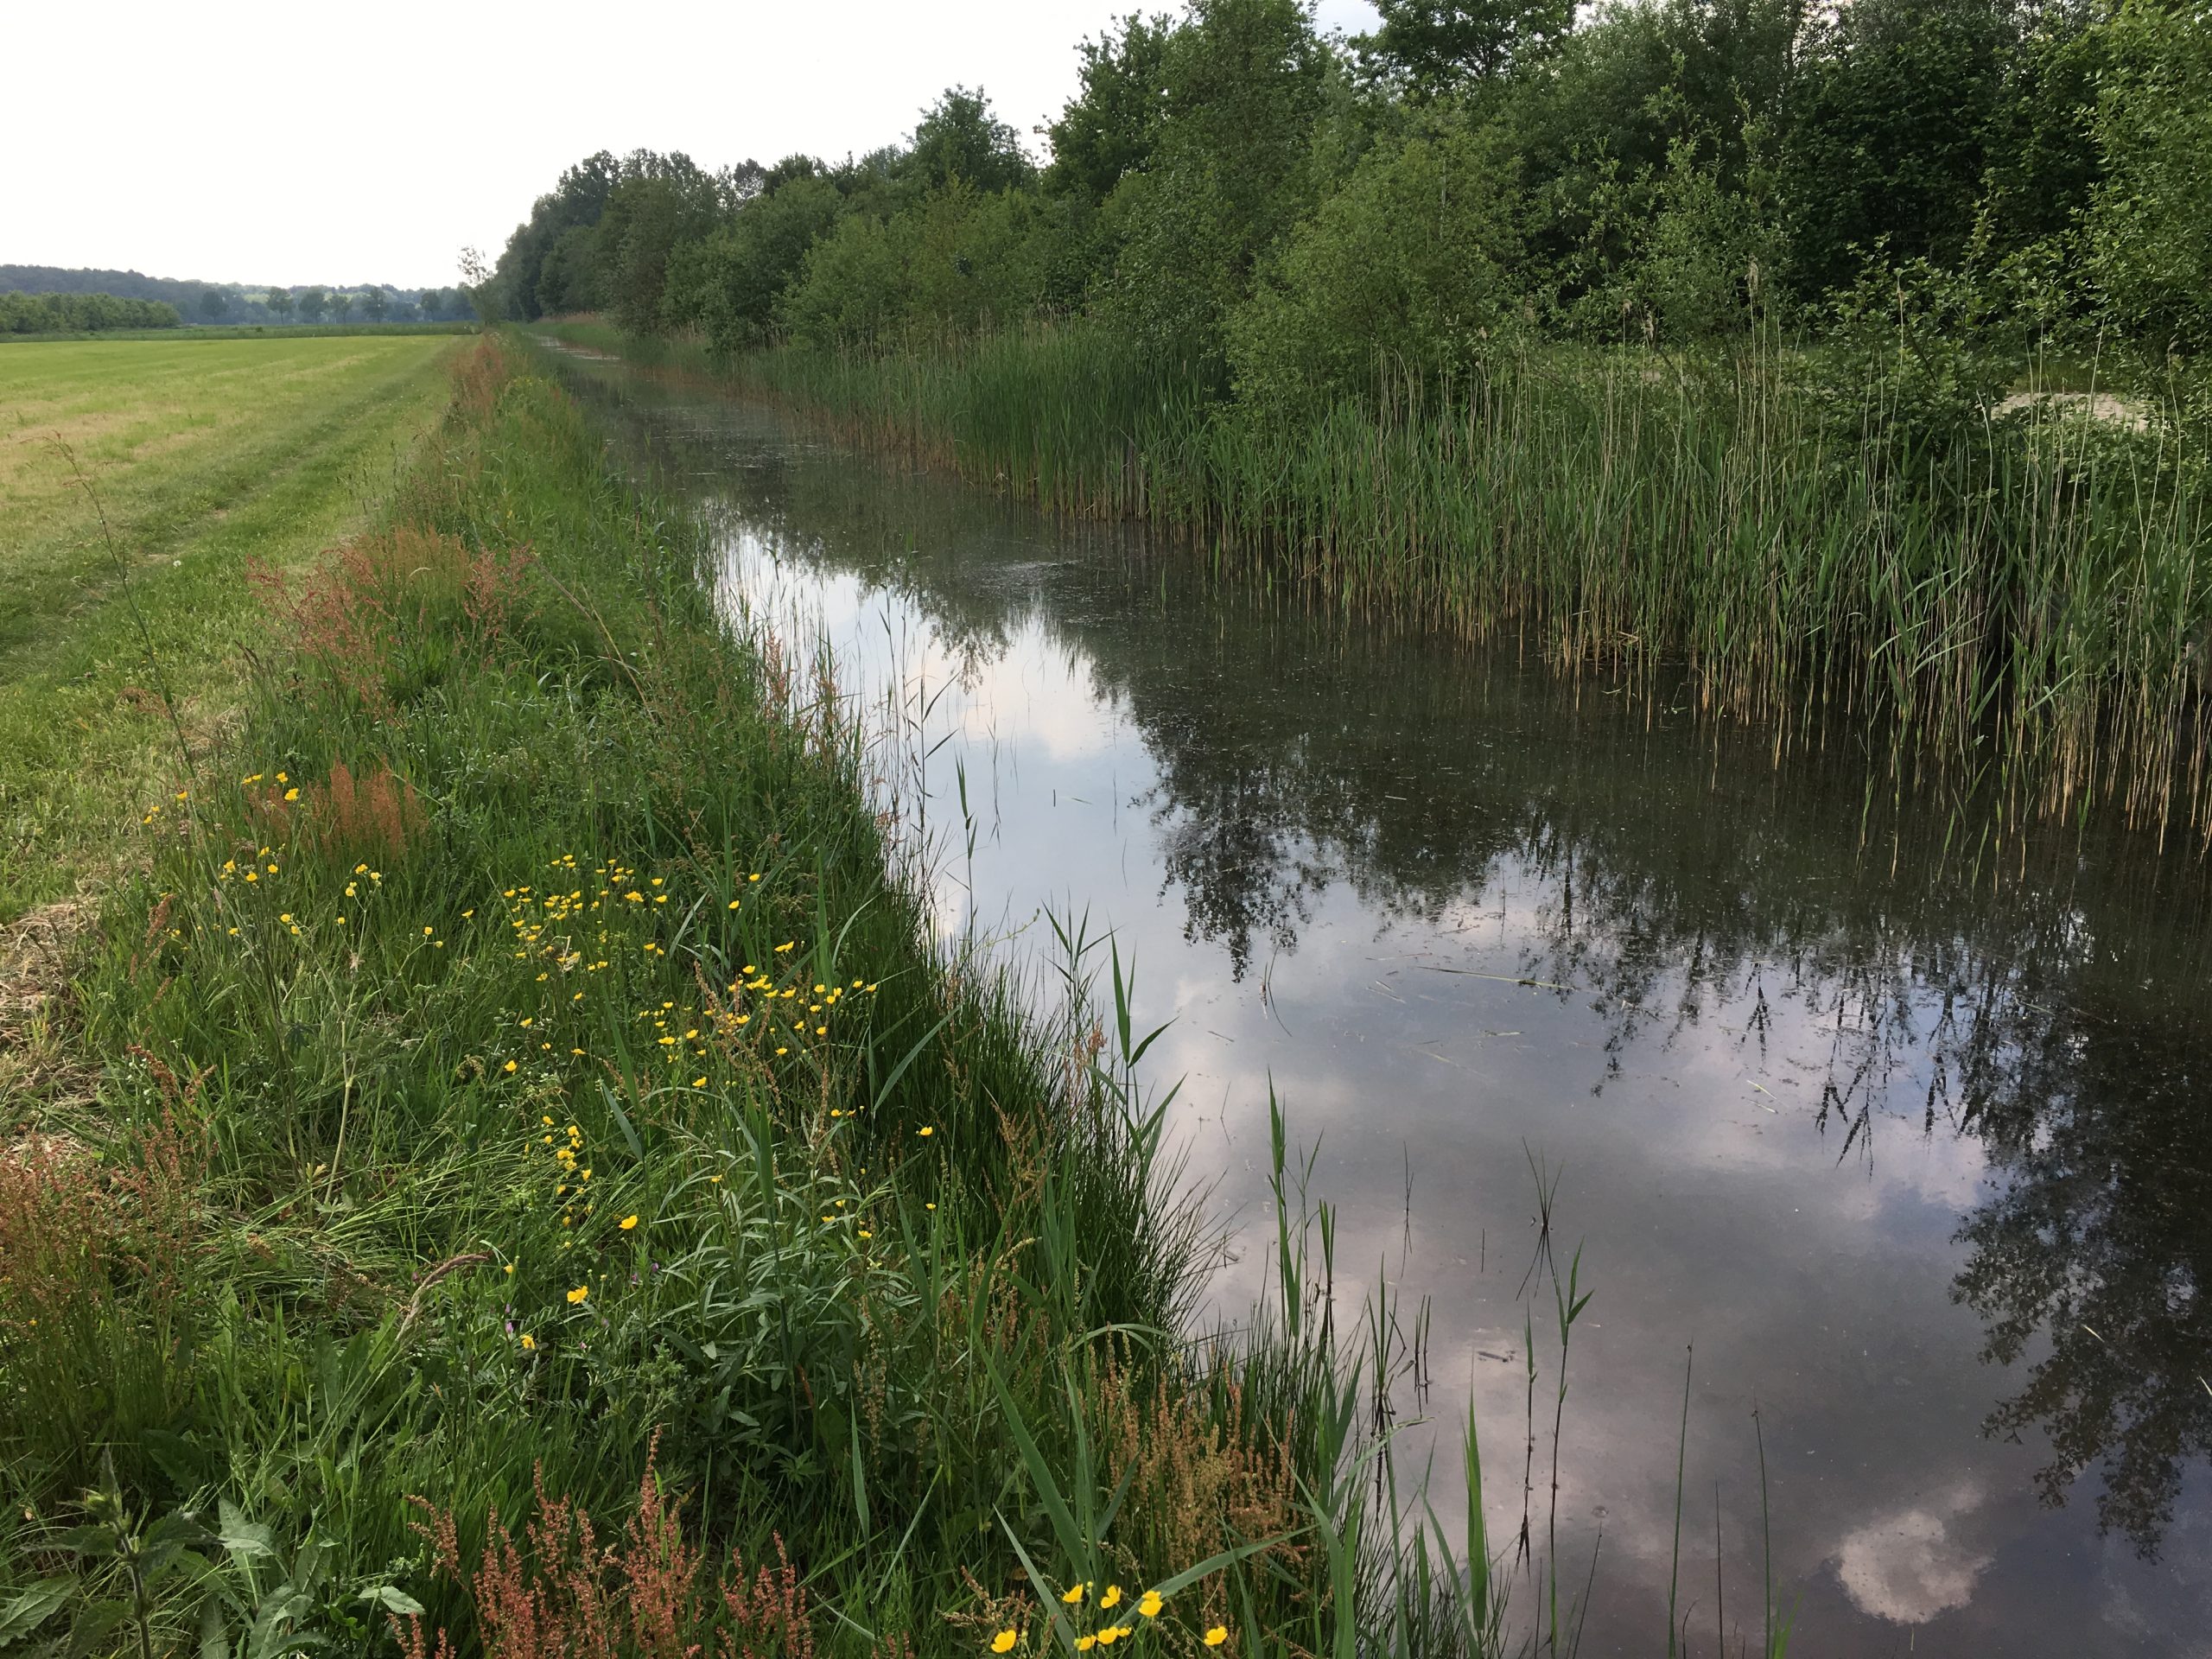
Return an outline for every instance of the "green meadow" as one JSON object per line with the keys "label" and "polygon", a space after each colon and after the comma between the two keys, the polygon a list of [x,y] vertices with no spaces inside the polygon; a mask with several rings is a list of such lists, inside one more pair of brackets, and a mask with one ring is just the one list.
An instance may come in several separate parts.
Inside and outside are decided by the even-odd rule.
{"label": "green meadow", "polygon": [[244,653],[257,643],[250,571],[295,568],[358,526],[391,486],[448,397],[439,365],[453,342],[431,337],[201,340],[162,339],[19,344],[0,357],[0,922],[74,894],[111,866],[127,807],[177,766],[176,722],[194,743],[210,739],[237,715]]}

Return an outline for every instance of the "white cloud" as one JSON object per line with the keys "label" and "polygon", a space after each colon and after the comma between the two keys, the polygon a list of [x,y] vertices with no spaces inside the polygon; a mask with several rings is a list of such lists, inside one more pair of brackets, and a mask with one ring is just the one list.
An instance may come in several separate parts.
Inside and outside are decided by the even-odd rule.
{"label": "white cloud", "polygon": [[1878,1517],[1856,1529],[1843,1539],[1836,1557],[1837,1575],[1854,1605],[1864,1613],[1899,1624],[1921,1624],[1970,1601],[1980,1574],[1992,1559],[1957,1536],[1958,1522],[1980,1504],[1981,1495],[1971,1486],[1961,1486],[1917,1504]]}

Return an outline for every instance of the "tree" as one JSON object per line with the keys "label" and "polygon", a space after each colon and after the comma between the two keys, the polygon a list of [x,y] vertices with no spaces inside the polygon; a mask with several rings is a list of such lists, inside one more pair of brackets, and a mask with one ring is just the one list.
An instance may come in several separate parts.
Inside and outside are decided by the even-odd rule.
{"label": "tree", "polygon": [[386,319],[390,309],[389,298],[382,285],[372,285],[363,296],[362,304],[365,318],[372,322],[382,322]]}
{"label": "tree", "polygon": [[1382,27],[1355,42],[1361,57],[1399,78],[1417,95],[1434,95],[1464,80],[1492,81],[1543,56],[1565,38],[1573,23],[1573,0],[1375,0]]}
{"label": "tree", "polygon": [[790,174],[782,184],[743,206],[729,221],[671,258],[663,320],[672,327],[696,327],[705,332],[714,350],[725,354],[766,340],[776,308],[812,247],[836,226],[843,208],[843,196],[833,183],[810,172]]}
{"label": "tree", "polygon": [[1045,292],[1048,244],[1055,228],[1046,203],[1032,192],[1006,191],[983,194],[958,179],[884,219],[863,213],[846,216],[808,252],[802,274],[779,305],[779,316],[797,339],[809,345],[874,349],[893,344],[909,330],[962,336],[1017,321],[1035,309]]}
{"label": "tree", "polygon": [[302,320],[310,325],[321,321],[329,303],[329,296],[321,286],[310,286],[301,290],[293,297]]}
{"label": "tree", "polygon": [[226,291],[208,287],[202,290],[196,306],[203,319],[210,322],[219,321],[229,313],[231,298]]}
{"label": "tree", "polygon": [[671,257],[679,244],[704,237],[720,219],[727,202],[723,182],[701,170],[689,157],[679,153],[664,156],[641,149],[623,159],[620,180],[609,193],[594,234],[594,262],[601,296],[617,323],[632,333],[649,334],[662,327],[662,304]]}
{"label": "tree", "polygon": [[267,293],[264,301],[265,307],[280,323],[289,321],[294,308],[293,297],[287,288],[273,287]]}
{"label": "tree", "polygon": [[1033,181],[1036,174],[1012,127],[995,117],[983,91],[958,86],[948,88],[918,121],[901,169],[906,177],[925,189],[944,188],[958,180],[986,193],[1022,186]]}
{"label": "tree", "polygon": [[1296,408],[1374,389],[1381,371],[1452,372],[1480,357],[1490,340],[1515,327],[1520,294],[1515,281],[1522,213],[1515,159],[1502,133],[1453,111],[1429,123],[1405,143],[1369,151],[1345,185],[1297,229],[1253,296],[1230,320],[1230,353],[1239,397],[1255,403]]}
{"label": "tree", "polygon": [[2114,318],[2152,351],[2212,352],[2212,17],[2202,7],[2171,3],[2171,0],[2123,0],[2108,33],[2112,69],[2103,77],[2095,112],[2095,131],[2106,177],[2096,188],[2089,219],[2093,264]]}
{"label": "tree", "polygon": [[1149,160],[1164,111],[1166,52],[1173,29],[1167,17],[1132,15],[1122,20],[1118,35],[1112,29],[1080,44],[1079,90],[1048,130],[1054,159],[1044,177],[1046,188],[1056,193],[1075,192],[1102,201],[1126,174],[1141,169]]}
{"label": "tree", "polygon": [[2013,28],[2003,0],[1853,0],[1815,29],[1801,56],[1785,138],[1783,187],[1792,222],[1794,264],[1815,289],[1833,291],[1851,283],[1879,244],[1893,263],[1924,257],[1940,265],[1956,265],[1967,253],[1991,159],[1988,140],[2000,105]]}
{"label": "tree", "polygon": [[334,289],[329,294],[327,301],[328,313],[333,322],[343,322],[348,320],[354,302],[353,296],[341,289]]}
{"label": "tree", "polygon": [[1163,113],[1148,167],[1124,176],[1103,210],[1123,239],[1108,294],[1107,310],[1122,327],[1150,341],[1211,346],[1228,310],[1248,292],[1256,259],[1310,205],[1314,135],[1334,67],[1300,0],[1193,0],[1189,21],[1173,34],[1165,56]]}
{"label": "tree", "polygon": [[[563,170],[554,189],[536,200],[528,220],[514,231],[488,279],[496,292],[491,302],[499,312],[533,319],[550,309],[564,308],[557,299],[550,302],[541,293],[546,264],[556,245],[567,242],[569,256],[555,282],[568,296],[592,289],[594,275],[587,268],[594,246],[588,236],[580,245],[567,238],[578,228],[588,232],[599,224],[610,197],[622,176],[623,165],[612,153],[601,150]],[[580,246],[587,265],[580,270],[575,257]],[[455,299],[448,308],[457,312],[461,302]]]}

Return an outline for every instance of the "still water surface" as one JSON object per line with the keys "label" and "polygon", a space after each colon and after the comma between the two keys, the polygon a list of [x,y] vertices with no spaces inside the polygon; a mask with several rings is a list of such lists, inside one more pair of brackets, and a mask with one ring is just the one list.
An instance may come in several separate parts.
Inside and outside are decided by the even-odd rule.
{"label": "still water surface", "polygon": [[[1598,1551],[1586,1653],[1663,1651],[1685,1357],[1693,1346],[1681,1595],[1694,1652],[1758,1645],[1762,1429],[1779,1599],[1796,1614],[1795,1655],[2212,1654],[2212,890],[2197,860],[2113,829],[2048,838],[1976,863],[1940,811],[1869,804],[1866,769],[1837,756],[1773,761],[1762,740],[1386,625],[1311,616],[1130,532],[1060,524],[952,483],[856,458],[757,408],[592,362],[575,373],[632,454],[709,513],[730,602],[828,641],[849,694],[901,715],[905,798],[927,789],[941,928],[1042,954],[1048,911],[1109,927],[1137,969],[1140,1024],[1174,1021],[1145,1062],[1154,1081],[1182,1080],[1173,1129],[1219,1211],[1264,1244],[1270,1086],[1340,1215],[1337,1261],[1347,1304],[1383,1279],[1407,1308],[1430,1302],[1429,1388],[1399,1404],[1451,1426],[1471,1393],[1483,1425],[1497,1535],[1519,1527],[1534,1160],[1559,1177],[1554,1228],[1597,1292],[1575,1333],[1560,1478],[1562,1556],[1578,1584]],[[1268,1252],[1247,1247],[1214,1288],[1225,1313],[1259,1293]]]}

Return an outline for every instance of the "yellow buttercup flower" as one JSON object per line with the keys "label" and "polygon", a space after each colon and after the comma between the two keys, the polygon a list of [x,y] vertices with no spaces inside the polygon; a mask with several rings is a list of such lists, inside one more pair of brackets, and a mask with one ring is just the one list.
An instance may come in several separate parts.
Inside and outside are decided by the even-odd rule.
{"label": "yellow buttercup flower", "polygon": [[1139,1613],[1148,1619],[1158,1617],[1164,1605],[1163,1597],[1155,1590],[1147,1590],[1140,1599],[1138,1605]]}
{"label": "yellow buttercup flower", "polygon": [[1018,1630],[1009,1628],[1000,1631],[994,1637],[990,1645],[991,1651],[995,1654],[1002,1655],[1010,1651],[1018,1641]]}
{"label": "yellow buttercup flower", "polygon": [[1060,1599],[1064,1604],[1070,1605],[1080,1605],[1084,1600],[1087,1586],[1084,1583],[1077,1583],[1064,1592]]}
{"label": "yellow buttercup flower", "polygon": [[566,1293],[566,1300],[571,1305],[579,1305],[586,1300],[589,1293],[588,1284],[576,1287]]}
{"label": "yellow buttercup flower", "polygon": [[1216,1625],[1206,1631],[1204,1637],[1205,1643],[1209,1647],[1219,1647],[1226,1642],[1228,1637],[1228,1631],[1225,1625]]}
{"label": "yellow buttercup flower", "polygon": [[1116,1584],[1109,1584],[1099,1600],[1098,1605],[1102,1610],[1109,1610],[1119,1605],[1122,1596],[1122,1587]]}
{"label": "yellow buttercup flower", "polygon": [[621,1220],[619,1224],[620,1229],[626,1231],[633,1230],[638,1226],[639,1218],[638,1215],[632,1214]]}
{"label": "yellow buttercup flower", "polygon": [[1097,1638],[1094,1635],[1085,1634],[1076,1638],[1075,1644],[1076,1649],[1080,1653],[1087,1653],[1096,1645]]}
{"label": "yellow buttercup flower", "polygon": [[525,1351],[533,1351],[537,1345],[533,1336],[525,1332],[521,1338],[521,1346]]}

